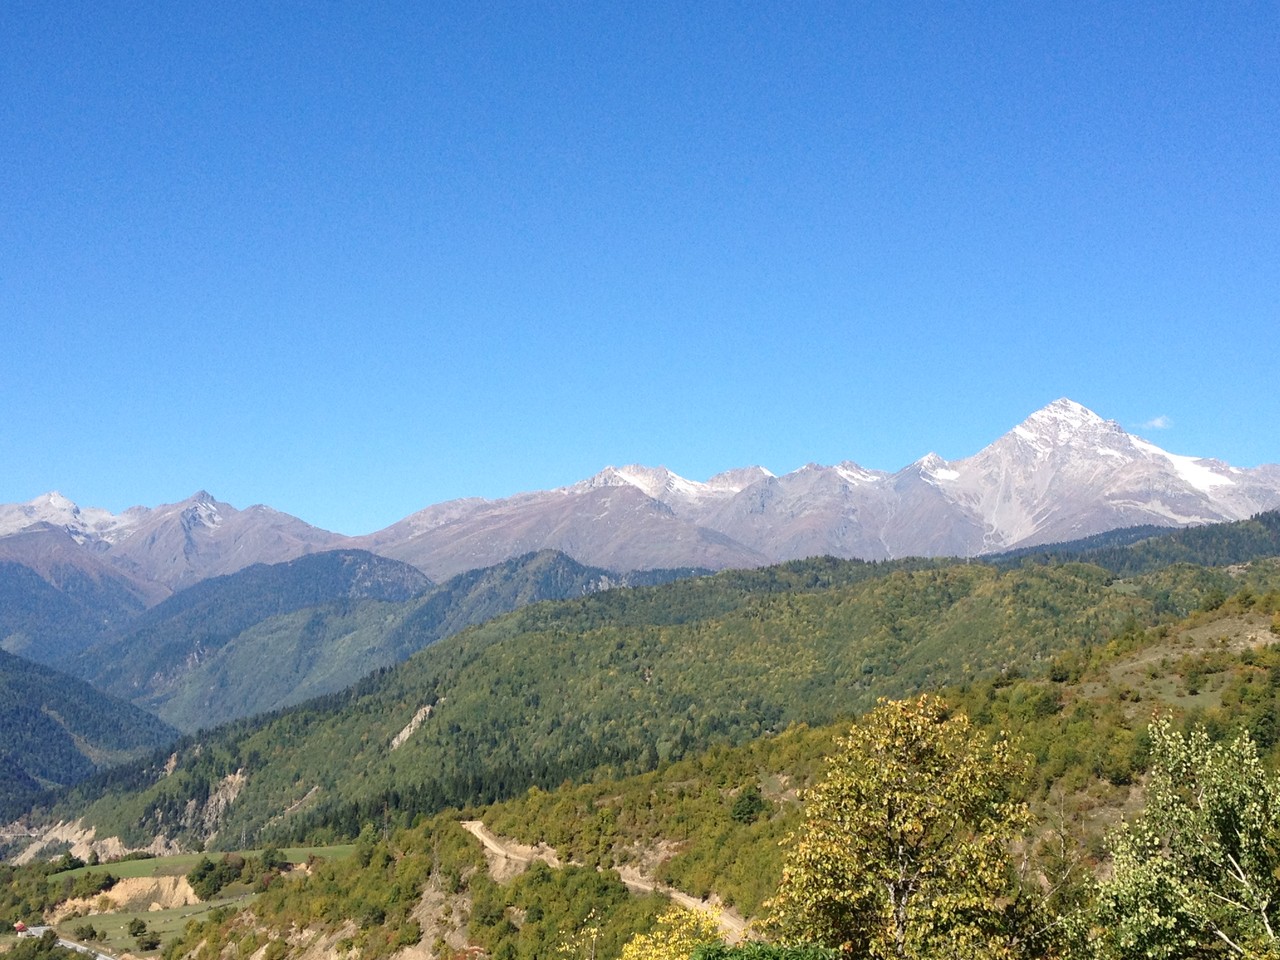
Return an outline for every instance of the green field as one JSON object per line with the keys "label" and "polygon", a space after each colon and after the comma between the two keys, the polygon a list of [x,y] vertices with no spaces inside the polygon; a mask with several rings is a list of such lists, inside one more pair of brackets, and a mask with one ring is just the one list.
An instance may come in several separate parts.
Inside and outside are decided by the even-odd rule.
{"label": "green field", "polygon": [[[159,936],[162,942],[170,940],[182,932],[189,921],[201,919],[215,909],[238,909],[251,903],[257,896],[247,883],[232,883],[210,901],[167,910],[127,910],[66,919],[56,927],[60,937],[77,941],[76,929],[90,924],[98,933],[98,938],[86,944],[110,954],[128,953],[139,954],[137,939],[127,931],[130,923],[136,919],[145,921],[149,931]],[[121,879],[187,875],[205,855],[197,853],[173,856],[121,861],[64,871],[49,878],[51,884],[71,883],[77,877],[90,873],[110,873]],[[313,856],[326,859],[345,859],[353,853],[354,844],[285,848],[280,851],[291,863],[302,864]],[[247,858],[262,854],[260,849],[239,852]],[[215,860],[224,855],[217,853],[208,856]],[[160,951],[152,951],[142,955],[153,955]]]}
{"label": "green field", "polygon": [[69,919],[57,925],[58,936],[76,941],[75,929],[86,924],[92,925],[100,934],[98,939],[86,944],[114,955],[125,952],[138,954],[136,939],[128,933],[128,926],[136,917],[145,920],[148,928],[166,941],[181,933],[189,920],[202,918],[215,909],[228,907],[237,909],[252,902],[257,895],[245,892],[243,888],[227,896],[220,896],[209,902],[168,910],[95,914],[89,917]]}
{"label": "green field", "polygon": [[[206,856],[215,861],[223,856],[224,852],[183,854],[171,856],[117,861],[63,871],[49,877],[50,884],[59,884],[89,873],[110,873],[120,879],[145,877],[184,876],[192,871],[198,862]],[[304,863],[312,856],[328,859],[346,859],[354,849],[353,843],[344,845],[294,847],[282,848],[280,852],[293,864]],[[236,851],[247,858],[262,854],[262,849]]]}

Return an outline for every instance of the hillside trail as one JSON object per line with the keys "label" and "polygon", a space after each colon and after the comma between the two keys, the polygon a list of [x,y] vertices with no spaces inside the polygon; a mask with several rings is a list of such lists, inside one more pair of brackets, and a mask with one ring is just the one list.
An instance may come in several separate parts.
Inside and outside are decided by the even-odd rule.
{"label": "hillside trail", "polygon": [[[736,912],[722,907],[717,903],[698,899],[643,874],[634,867],[626,866],[616,869],[623,883],[633,893],[661,893],[684,908],[714,916],[730,944],[740,942],[746,935],[747,921]],[[540,860],[553,867],[559,867],[562,863],[553,849],[543,843],[533,847],[494,835],[480,820],[461,821],[461,826],[478,839],[489,853],[512,863],[515,869],[504,869],[499,865],[494,879],[505,879],[513,875],[535,860]]]}

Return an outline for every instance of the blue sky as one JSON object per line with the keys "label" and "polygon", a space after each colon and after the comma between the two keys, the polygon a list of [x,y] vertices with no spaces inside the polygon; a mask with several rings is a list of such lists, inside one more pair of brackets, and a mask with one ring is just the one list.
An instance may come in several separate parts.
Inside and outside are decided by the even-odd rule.
{"label": "blue sky", "polygon": [[444,498],[501,495],[570,483],[612,463],[662,464],[693,479],[754,462],[781,473],[811,461],[896,469],[932,450],[952,459],[971,454],[1048,401],[1066,395],[1173,451],[1248,465],[1280,461],[1280,7],[1273,3],[856,3],[273,4],[11,3],[0,8],[0,502],[24,501],[55,488],[85,506],[172,503],[203,487],[240,508],[262,501],[328,529],[363,534]]}

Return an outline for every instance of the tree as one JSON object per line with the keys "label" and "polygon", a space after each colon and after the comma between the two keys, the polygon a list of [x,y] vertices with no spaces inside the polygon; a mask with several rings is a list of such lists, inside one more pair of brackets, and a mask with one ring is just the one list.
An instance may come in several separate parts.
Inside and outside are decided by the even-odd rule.
{"label": "tree", "polygon": [[877,958],[968,957],[1009,957],[1024,952],[1043,955],[1046,945],[1030,943],[1032,912],[1012,876],[1010,842],[1029,819],[1027,808],[1012,794],[1026,765],[1003,739],[990,743],[961,715],[952,716],[941,700],[925,695],[914,701],[882,702],[840,741],[825,779],[805,797],[803,827],[785,841],[789,848],[780,889],[771,903],[770,928],[788,942],[811,942],[840,948],[843,953]]}
{"label": "tree", "polygon": [[1079,931],[1091,941],[1093,955],[1114,958],[1280,957],[1280,781],[1264,769],[1255,744],[1246,732],[1229,743],[1212,743],[1203,727],[1182,736],[1163,717],[1151,725],[1152,763],[1144,811],[1112,836],[1112,875],[1098,885],[1096,904]]}
{"label": "tree", "polygon": [[693,911],[677,906],[672,906],[659,917],[653,930],[647,933],[635,935],[623,948],[620,960],[687,960],[695,950],[701,946],[720,943],[721,937],[719,925],[713,915]]}
{"label": "tree", "polygon": [[731,818],[738,823],[747,824],[754,822],[757,818],[768,806],[761,794],[758,786],[753,785],[742,788],[731,807]]}
{"label": "tree", "polygon": [[136,938],[136,943],[137,947],[140,952],[146,952],[155,950],[159,948],[162,942],[160,935],[152,931],[146,931]]}

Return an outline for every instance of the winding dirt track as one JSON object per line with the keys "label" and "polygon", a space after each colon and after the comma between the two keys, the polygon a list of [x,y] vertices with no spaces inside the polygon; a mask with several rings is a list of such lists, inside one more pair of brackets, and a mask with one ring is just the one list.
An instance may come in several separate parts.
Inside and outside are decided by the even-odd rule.
{"label": "winding dirt track", "polygon": [[[741,941],[746,934],[747,921],[735,912],[704,900],[700,900],[644,875],[632,867],[622,867],[617,870],[624,885],[633,892],[646,893],[659,892],[684,908],[715,916],[728,941],[733,944]],[[462,826],[480,841],[489,852],[515,862],[527,864],[535,860],[541,860],[554,867],[560,866],[561,862],[554,852],[545,847],[533,848],[500,838],[485,827],[481,820],[461,821]]]}

